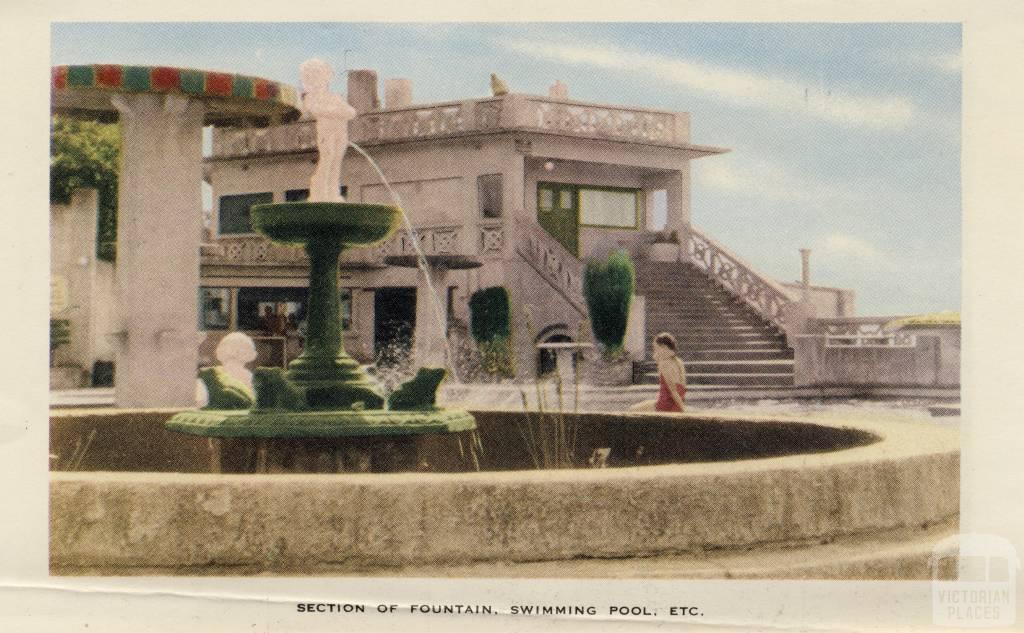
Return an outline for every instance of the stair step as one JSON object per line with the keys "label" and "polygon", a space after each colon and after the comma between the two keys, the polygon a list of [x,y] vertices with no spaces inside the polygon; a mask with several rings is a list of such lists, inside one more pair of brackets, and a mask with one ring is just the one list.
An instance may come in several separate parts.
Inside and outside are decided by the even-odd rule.
{"label": "stair step", "polygon": [[[688,377],[693,376],[716,375],[757,374],[766,375],[791,374],[793,369],[793,360],[763,360],[761,361],[694,361],[684,362]],[[655,366],[646,369],[645,373],[657,373]]]}
{"label": "stair step", "polygon": [[793,350],[779,348],[775,349],[765,348],[763,349],[737,350],[704,350],[688,352],[684,350],[680,352],[680,357],[686,365],[696,361],[743,360],[784,360],[793,358]]}
{"label": "stair step", "polygon": [[[687,368],[687,383],[695,388],[723,389],[734,388],[784,387],[793,385],[793,350],[787,346],[785,336],[777,327],[694,265],[682,262],[672,263],[640,262],[637,266],[637,293],[645,297],[647,334],[651,336],[661,331],[673,333],[679,345],[679,354]],[[636,381],[646,383],[658,383],[657,366],[652,360],[635,364]]]}
{"label": "stair step", "polygon": [[769,340],[781,339],[781,335],[756,332],[741,331],[737,332],[717,330],[710,331],[684,332],[675,332],[674,335],[678,342],[685,340],[690,341],[744,340],[758,339]]}
{"label": "stair step", "polygon": [[[780,374],[719,374],[687,375],[687,387],[714,386],[794,386],[793,374],[778,373]],[[642,377],[643,384],[657,384],[659,380],[657,374],[647,374]]]}

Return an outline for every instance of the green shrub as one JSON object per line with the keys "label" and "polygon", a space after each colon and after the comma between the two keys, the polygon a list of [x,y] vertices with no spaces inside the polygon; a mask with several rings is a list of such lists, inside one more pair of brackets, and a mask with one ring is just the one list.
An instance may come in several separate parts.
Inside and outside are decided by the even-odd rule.
{"label": "green shrub", "polygon": [[50,351],[53,352],[57,347],[70,341],[70,322],[66,319],[54,319],[50,318]]}
{"label": "green shrub", "polygon": [[499,336],[489,341],[478,344],[482,359],[482,365],[485,372],[492,375],[511,378],[515,376],[516,368],[516,359],[512,338]]}
{"label": "green shrub", "polygon": [[471,333],[478,346],[482,359],[482,369],[487,373],[494,376],[515,377],[516,365],[511,324],[511,304],[508,291],[503,287],[491,287],[474,292],[469,301],[470,313],[470,327]]}
{"label": "green shrub", "polygon": [[613,357],[621,354],[627,329],[630,308],[636,283],[634,266],[628,254],[624,251],[615,251],[605,261],[593,260],[587,262],[583,282],[583,292],[589,309],[591,328],[595,338],[603,347],[606,356]]}
{"label": "green shrub", "polygon": [[480,290],[472,294],[469,302],[471,322],[471,332],[475,340],[479,343],[489,342],[498,337],[508,338],[511,334],[511,306],[508,291],[503,287],[498,286]]}

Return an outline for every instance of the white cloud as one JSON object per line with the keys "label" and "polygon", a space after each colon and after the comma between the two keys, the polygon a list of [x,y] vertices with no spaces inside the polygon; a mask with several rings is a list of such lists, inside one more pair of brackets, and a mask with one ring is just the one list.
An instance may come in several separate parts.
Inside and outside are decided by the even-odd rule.
{"label": "white cloud", "polygon": [[693,163],[693,176],[696,186],[731,194],[745,195],[759,199],[785,200],[797,202],[831,202],[855,198],[855,194],[843,185],[810,181],[792,173],[779,165],[764,161],[745,161],[724,157],[713,157]]}
{"label": "white cloud", "polygon": [[814,250],[824,258],[835,258],[873,267],[880,270],[892,271],[897,268],[892,259],[876,247],[864,239],[851,235],[836,232],[819,241]]}
{"label": "white cloud", "polygon": [[700,62],[629,50],[609,45],[562,44],[521,39],[499,40],[498,45],[518,53],[552,61],[632,73],[641,72],[653,80],[677,84],[738,106],[774,109],[803,114],[845,125],[881,129],[902,128],[914,120],[916,108],[910,100],[902,97],[847,94],[835,91],[823,94],[817,89],[809,88],[817,82],[803,82],[796,79],[710,65]]}
{"label": "white cloud", "polygon": [[960,73],[962,70],[962,57],[960,52],[952,53],[937,54],[928,58],[933,67],[941,71],[949,73]]}

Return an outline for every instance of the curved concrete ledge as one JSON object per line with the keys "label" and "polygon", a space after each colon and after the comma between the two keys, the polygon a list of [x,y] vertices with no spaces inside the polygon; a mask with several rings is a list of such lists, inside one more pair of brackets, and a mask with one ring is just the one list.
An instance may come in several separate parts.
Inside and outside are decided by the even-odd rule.
{"label": "curved concrete ledge", "polygon": [[[51,565],[55,570],[102,569],[110,573],[137,567],[164,568],[255,566],[270,570],[323,566],[353,569],[496,561],[532,561],[665,555],[680,552],[740,548],[924,527],[956,517],[959,507],[959,435],[956,430],[907,421],[889,425],[861,422],[815,424],[860,429],[883,438],[875,444],[835,452],[764,459],[596,470],[526,471],[455,474],[331,475],[215,475],[147,473],[53,473],[51,480]],[[728,416],[721,423],[755,421],[762,418]]]}

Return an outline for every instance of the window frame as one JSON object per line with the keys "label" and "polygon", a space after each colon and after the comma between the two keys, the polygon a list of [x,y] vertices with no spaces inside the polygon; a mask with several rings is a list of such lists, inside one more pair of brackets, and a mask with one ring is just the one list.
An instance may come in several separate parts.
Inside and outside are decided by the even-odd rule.
{"label": "window frame", "polygon": [[[479,174],[477,177],[477,207],[478,217],[483,220],[494,221],[502,220],[505,216],[504,209],[504,180],[503,173],[497,173]],[[497,181],[497,196],[498,214],[494,216],[490,216],[486,215],[484,205],[484,183],[487,178],[492,178]]]}
{"label": "window frame", "polygon": [[[580,185],[576,187],[576,204],[580,228],[581,227],[620,230],[639,230],[641,222],[641,194],[643,190],[639,188],[603,186]],[[634,200],[633,225],[617,225],[595,224],[588,223],[584,221],[584,207],[581,193],[585,190],[633,194]]]}
{"label": "window frame", "polygon": [[[274,202],[274,193],[271,191],[256,192],[229,194],[222,195],[218,197],[218,203],[216,212],[217,228],[217,237],[241,237],[259,235],[252,227],[251,208],[258,204],[268,204]],[[224,200],[230,198],[236,198],[254,197],[257,196],[269,196],[269,200],[250,203],[247,209],[248,223],[249,231],[227,232],[223,232],[222,213],[222,209]]]}
{"label": "window frame", "polygon": [[[217,332],[226,331],[231,329],[232,315],[232,297],[231,288],[226,286],[199,286],[197,300],[199,306],[198,323],[200,332]],[[205,299],[206,301],[206,291],[219,291],[223,292],[226,298],[224,312],[227,318],[226,322],[223,327],[215,327],[209,326],[206,320]]]}

